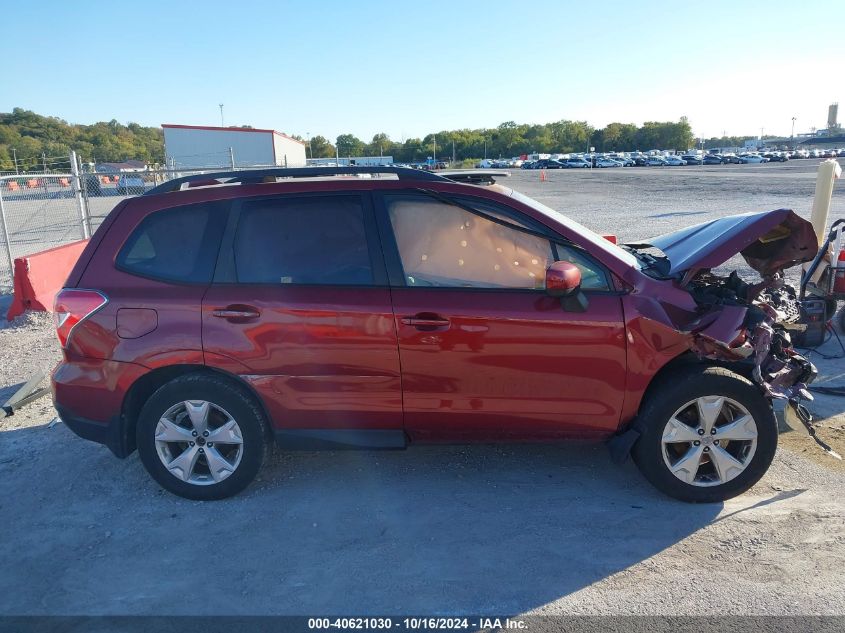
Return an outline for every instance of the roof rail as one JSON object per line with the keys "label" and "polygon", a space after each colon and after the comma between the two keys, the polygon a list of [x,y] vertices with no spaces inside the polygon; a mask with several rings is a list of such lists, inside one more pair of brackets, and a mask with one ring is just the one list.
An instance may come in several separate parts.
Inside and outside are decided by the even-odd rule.
{"label": "roof rail", "polygon": [[494,184],[497,177],[508,177],[512,174],[506,170],[480,169],[475,169],[471,170],[438,170],[437,175],[441,177],[458,183],[469,184]]}
{"label": "roof rail", "polygon": [[194,183],[213,184],[213,180],[219,183],[259,184],[270,178],[308,178],[324,176],[374,174],[394,174],[401,180],[424,181],[443,181],[448,179],[429,171],[403,167],[375,166],[352,166],[326,167],[273,168],[233,171],[224,171],[190,175],[168,181],[148,191],[144,195],[162,194],[180,190],[184,186]]}

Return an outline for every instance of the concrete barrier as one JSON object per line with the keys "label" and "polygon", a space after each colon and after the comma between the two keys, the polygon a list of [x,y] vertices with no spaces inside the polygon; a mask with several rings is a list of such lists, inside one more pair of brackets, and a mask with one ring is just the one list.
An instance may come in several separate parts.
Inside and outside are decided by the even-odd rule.
{"label": "concrete barrier", "polygon": [[52,311],[55,295],[63,286],[72,269],[89,240],[82,240],[41,252],[14,259],[14,297],[7,313],[7,320],[11,320],[28,310],[45,311]]}

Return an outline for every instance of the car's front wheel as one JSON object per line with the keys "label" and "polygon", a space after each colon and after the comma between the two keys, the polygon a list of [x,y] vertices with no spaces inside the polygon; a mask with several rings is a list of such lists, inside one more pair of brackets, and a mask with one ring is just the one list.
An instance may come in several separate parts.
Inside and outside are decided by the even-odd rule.
{"label": "car's front wheel", "polygon": [[644,476],[657,488],[670,496],[689,502],[713,502],[722,501],[743,493],[760,480],[772,462],[777,446],[777,425],[771,405],[756,386],[742,376],[722,368],[695,366],[663,380],[648,397],[638,417],[642,433],[631,454]]}
{"label": "car's front wheel", "polygon": [[255,478],[264,460],[267,447],[267,427],[263,412],[250,394],[223,377],[206,374],[189,374],[175,379],[158,389],[145,404],[139,416],[136,432],[140,458],[148,472],[162,487],[182,497],[198,500],[222,499],[237,494]]}

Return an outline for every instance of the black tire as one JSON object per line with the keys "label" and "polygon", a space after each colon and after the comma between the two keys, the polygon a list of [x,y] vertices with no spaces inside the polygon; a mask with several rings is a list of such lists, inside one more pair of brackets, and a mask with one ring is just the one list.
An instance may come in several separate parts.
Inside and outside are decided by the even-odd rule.
{"label": "black tire", "polygon": [[[247,391],[223,377],[198,372],[177,378],[159,388],[148,400],[142,409],[138,420],[136,433],[139,456],[147,471],[162,487],[179,496],[195,500],[217,500],[230,497],[240,492],[252,482],[261,468],[268,449],[268,425],[261,407]],[[224,410],[237,422],[243,443],[240,460],[233,472],[219,482],[202,484],[184,481],[169,471],[160,458],[156,447],[155,434],[160,418],[172,407],[184,401],[206,401]],[[206,457],[202,456],[197,463],[201,467]]]}
{"label": "black tire", "polygon": [[[698,503],[720,502],[741,494],[758,482],[768,469],[774,457],[778,441],[777,422],[770,402],[764,397],[759,388],[742,376],[723,368],[696,365],[674,373],[657,385],[641,408],[637,424],[642,433],[631,453],[635,462],[646,479],[662,492],[682,501]],[[724,483],[708,486],[702,486],[686,483],[672,473],[664,459],[662,441],[664,429],[672,416],[687,403],[704,396],[721,396],[729,398],[743,406],[753,418],[757,433],[756,450],[742,472]]]}

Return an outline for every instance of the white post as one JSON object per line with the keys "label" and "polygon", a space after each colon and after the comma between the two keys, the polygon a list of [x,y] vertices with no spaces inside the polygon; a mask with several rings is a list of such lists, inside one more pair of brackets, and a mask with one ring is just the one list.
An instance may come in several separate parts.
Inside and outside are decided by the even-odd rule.
{"label": "white post", "polygon": [[[834,181],[841,176],[842,168],[835,159],[828,159],[820,163],[817,177],[815,193],[810,220],[816,234],[820,248],[825,240],[833,191]],[[825,267],[820,265],[811,279],[813,283],[817,284]],[[835,266],[839,253],[828,253],[828,265]],[[809,263],[805,263],[803,267],[805,271],[809,268]]]}
{"label": "white post", "polygon": [[231,168],[234,171],[236,169],[234,156],[233,149],[232,147],[229,147],[230,162]]}
{"label": "white post", "polygon": [[817,177],[814,200],[811,215],[811,222],[815,231],[820,245],[826,238],[826,232],[833,191],[834,180],[841,176],[842,168],[835,159],[829,159],[820,163]]}
{"label": "white post", "polygon": [[0,180],[0,227],[6,247],[9,272],[10,279],[14,280],[14,267],[13,260],[7,227],[5,211],[2,194],[2,183],[8,182],[5,180]]}
{"label": "white post", "polygon": [[79,212],[82,231],[84,240],[90,238],[90,219],[85,206],[85,202],[83,198],[80,183],[80,172],[78,164],[78,158],[76,152],[72,150],[70,152],[70,161],[72,176],[72,185],[74,196],[76,200]]}

